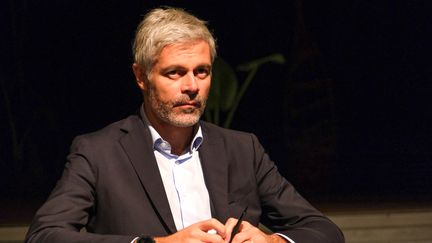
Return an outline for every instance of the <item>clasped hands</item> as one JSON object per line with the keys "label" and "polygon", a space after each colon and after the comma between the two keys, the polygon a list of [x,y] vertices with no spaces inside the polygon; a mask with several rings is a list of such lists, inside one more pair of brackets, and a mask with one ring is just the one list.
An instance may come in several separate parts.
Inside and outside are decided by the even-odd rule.
{"label": "clasped hands", "polygon": [[[179,243],[199,242],[214,243],[226,243],[230,242],[231,233],[238,219],[231,218],[224,224],[215,219],[211,219],[199,222],[189,226],[171,235],[164,237],[155,237],[156,243],[170,243],[174,242]],[[280,242],[283,243],[287,242],[283,238],[275,234],[269,235],[263,232],[258,228],[252,225],[248,221],[243,221],[240,226],[238,233],[233,237],[232,243],[276,243]]]}

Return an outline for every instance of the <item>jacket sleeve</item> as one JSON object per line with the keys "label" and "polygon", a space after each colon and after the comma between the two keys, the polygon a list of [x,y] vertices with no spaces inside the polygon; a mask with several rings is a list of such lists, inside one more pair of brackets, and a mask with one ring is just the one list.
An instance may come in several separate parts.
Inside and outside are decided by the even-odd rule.
{"label": "jacket sleeve", "polygon": [[79,149],[83,142],[75,139],[62,176],[48,199],[36,214],[26,236],[25,242],[31,243],[56,242],[70,243],[75,242],[131,242],[135,236],[107,235],[97,234],[81,231],[87,224],[94,209],[95,197],[95,186],[97,174],[96,169],[92,167],[87,157]]}
{"label": "jacket sleeve", "polygon": [[344,239],[343,235],[339,228],[330,220],[307,202],[284,177],[280,175],[275,164],[270,159],[254,135],[251,135],[255,153],[255,170],[262,210],[262,215],[261,222],[272,231],[278,233],[285,235],[297,243],[343,243]]}

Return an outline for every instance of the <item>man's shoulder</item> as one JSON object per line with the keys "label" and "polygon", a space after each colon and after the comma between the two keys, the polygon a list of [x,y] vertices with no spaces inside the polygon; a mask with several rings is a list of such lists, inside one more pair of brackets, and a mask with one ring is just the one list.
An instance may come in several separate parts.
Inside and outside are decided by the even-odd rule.
{"label": "man's shoulder", "polygon": [[125,135],[134,130],[138,128],[140,123],[142,122],[138,115],[131,115],[123,119],[112,123],[98,130],[91,132],[79,135],[74,140],[90,140],[94,142],[103,142],[116,141]]}
{"label": "man's shoulder", "polygon": [[230,139],[250,139],[251,137],[255,137],[255,135],[251,133],[242,131],[225,128],[219,126],[205,121],[201,121],[200,124],[203,131],[204,136],[218,137]]}

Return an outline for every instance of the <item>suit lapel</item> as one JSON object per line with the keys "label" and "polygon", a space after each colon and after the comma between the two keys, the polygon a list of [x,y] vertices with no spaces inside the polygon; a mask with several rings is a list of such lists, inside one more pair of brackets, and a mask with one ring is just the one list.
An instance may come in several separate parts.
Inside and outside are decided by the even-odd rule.
{"label": "suit lapel", "polygon": [[134,124],[129,124],[128,128],[124,129],[129,132],[120,141],[123,148],[129,157],[132,164],[148,196],[155,211],[159,214],[169,234],[176,232],[176,229],[162,181],[153,150],[153,145],[150,132],[149,131],[141,120],[137,118],[134,122]]}
{"label": "suit lapel", "polygon": [[228,210],[228,171],[227,173],[228,165],[226,154],[220,151],[224,151],[222,138],[218,136],[214,136],[205,124],[206,123],[201,123],[203,131],[203,144],[201,145],[199,150],[201,163],[206,184],[212,205],[212,216],[223,223],[229,218]]}

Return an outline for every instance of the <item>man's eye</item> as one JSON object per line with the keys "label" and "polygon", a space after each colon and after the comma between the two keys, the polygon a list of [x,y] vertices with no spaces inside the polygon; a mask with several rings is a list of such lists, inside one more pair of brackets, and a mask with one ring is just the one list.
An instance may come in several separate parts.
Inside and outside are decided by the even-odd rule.
{"label": "man's eye", "polygon": [[196,70],[195,75],[196,76],[201,79],[203,79],[207,77],[210,73],[209,69],[205,68],[200,68]]}
{"label": "man's eye", "polygon": [[165,74],[168,78],[173,79],[177,79],[181,77],[181,75],[179,71],[177,70],[172,70],[165,73]]}

